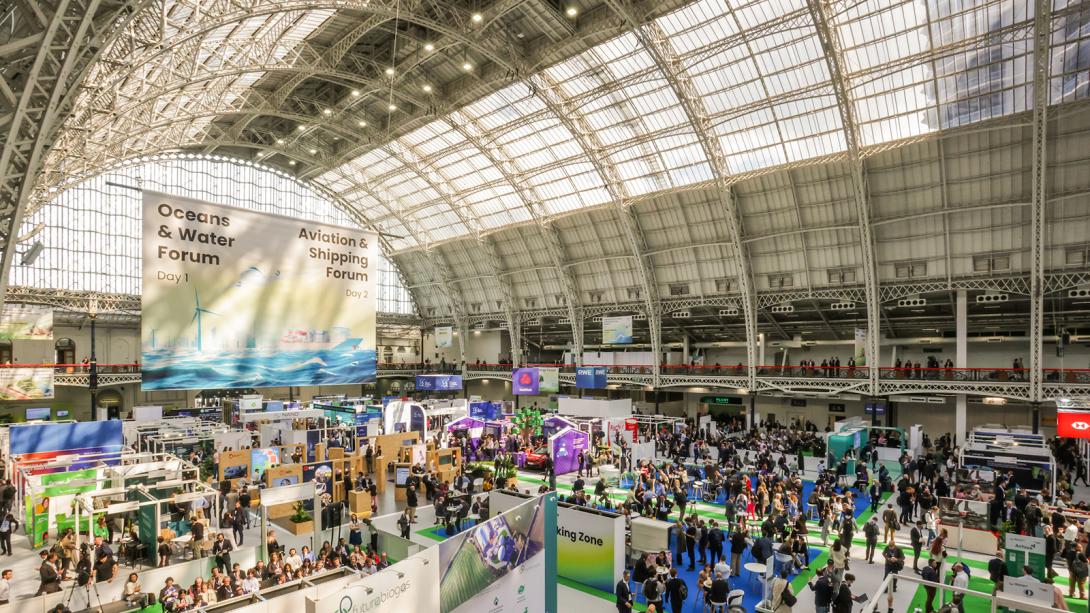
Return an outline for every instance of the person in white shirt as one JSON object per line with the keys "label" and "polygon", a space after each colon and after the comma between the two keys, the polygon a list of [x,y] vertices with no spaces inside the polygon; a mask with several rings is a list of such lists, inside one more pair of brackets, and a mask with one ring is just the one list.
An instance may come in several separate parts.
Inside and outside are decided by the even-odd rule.
{"label": "person in white shirt", "polygon": [[294,569],[299,569],[302,565],[302,558],[298,554],[295,548],[290,548],[288,556],[284,560],[285,564],[290,565]]}
{"label": "person in white shirt", "polygon": [[0,575],[0,605],[5,605],[9,603],[11,594],[11,587],[10,582],[14,573],[9,569],[4,569]]}
{"label": "person in white shirt", "polygon": [[1067,525],[1063,535],[1064,540],[1070,543],[1074,543],[1077,542],[1079,531],[1077,524],[1074,522],[1069,522]]}
{"label": "person in white shirt", "polygon": [[[970,577],[966,571],[963,564],[959,562],[954,565],[952,569],[953,575],[951,581],[951,585],[957,588],[968,589]],[[964,593],[958,592],[953,595],[953,603],[958,609],[959,613],[964,613]]]}
{"label": "person in white shirt", "polygon": [[241,583],[242,590],[244,594],[249,594],[258,592],[260,588],[260,583],[254,574],[253,570],[249,570],[245,579]]}

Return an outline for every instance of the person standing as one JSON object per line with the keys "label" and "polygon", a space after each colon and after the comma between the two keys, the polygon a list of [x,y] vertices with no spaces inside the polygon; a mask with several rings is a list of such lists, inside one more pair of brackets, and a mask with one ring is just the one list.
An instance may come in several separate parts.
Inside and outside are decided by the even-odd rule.
{"label": "person standing", "polygon": [[682,613],[684,603],[688,596],[688,590],[686,582],[678,576],[678,571],[677,567],[670,568],[670,577],[667,581],[665,587],[666,596],[670,603],[673,613]]}
{"label": "person standing", "polygon": [[406,492],[407,508],[407,514],[411,523],[416,523],[416,510],[418,503],[418,498],[416,488],[414,485],[409,485]]}
{"label": "person standing", "polygon": [[[939,583],[940,579],[938,571],[938,562],[934,559],[929,559],[921,574],[923,580],[934,583]],[[934,601],[936,593],[936,587],[932,585],[925,585],[925,613],[932,613],[934,610]]]}
{"label": "person standing", "polygon": [[848,573],[844,577],[834,598],[832,605],[832,613],[851,613],[853,604],[859,600],[851,594],[851,587],[855,579],[854,574]]}
{"label": "person standing", "polygon": [[731,532],[730,538],[731,558],[731,576],[739,577],[741,568],[741,558],[747,546],[744,526],[741,523],[737,528]]}
{"label": "person standing", "polygon": [[7,513],[0,522],[0,554],[12,555],[11,534],[18,529],[19,524],[11,513]]}
{"label": "person standing", "polygon": [[894,542],[896,532],[899,528],[897,514],[890,502],[882,515],[882,520],[884,524],[884,539],[886,543],[890,543]]}
{"label": "person standing", "polygon": [[0,575],[0,606],[8,604],[11,598],[11,585],[10,583],[13,576],[13,571],[9,569],[4,569]]}
{"label": "person standing", "polygon": [[923,533],[924,527],[924,522],[918,519],[910,532],[910,541],[914,555],[913,569],[916,574],[921,574],[918,563],[924,543]]}
{"label": "person standing", "polygon": [[623,574],[623,579],[617,583],[615,587],[616,605],[618,613],[631,613],[633,601],[631,590],[629,583],[631,576],[629,571],[625,570]]}
{"label": "person standing", "polygon": [[231,516],[231,521],[232,531],[235,543],[238,546],[243,546],[243,541],[245,522],[244,516],[245,511],[238,502],[236,506]]}
{"label": "person standing", "polygon": [[409,509],[405,509],[399,518],[397,524],[399,528],[401,538],[406,539],[410,539],[410,534],[411,518]]}
{"label": "person standing", "polygon": [[830,561],[825,568],[819,570],[817,580],[807,583],[814,593],[815,613],[829,613],[834,595],[833,588],[832,573],[833,575],[832,562]]}
{"label": "person standing", "polygon": [[771,600],[773,613],[791,613],[793,605],[798,601],[791,591],[790,585],[788,579],[789,574],[787,569],[782,569],[779,578],[774,579],[771,586],[772,588]]}
{"label": "person standing", "polygon": [[220,569],[225,574],[229,573],[231,569],[231,560],[230,553],[233,548],[231,542],[226,539],[222,533],[216,535],[216,540],[212,548],[212,552],[215,558],[216,567]]}
{"label": "person standing", "polygon": [[879,537],[878,516],[871,516],[864,526],[865,544],[866,544],[865,559],[870,564],[874,563],[873,559]]}

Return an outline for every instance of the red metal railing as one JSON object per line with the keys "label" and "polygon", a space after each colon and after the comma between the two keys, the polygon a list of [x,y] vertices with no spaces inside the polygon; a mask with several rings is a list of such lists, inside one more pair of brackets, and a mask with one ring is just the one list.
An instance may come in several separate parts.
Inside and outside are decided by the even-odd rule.
{"label": "red metal railing", "polygon": [[[18,368],[53,368],[56,374],[86,374],[90,372],[90,364],[38,363],[9,363],[0,365],[0,369],[5,368],[9,369]],[[108,363],[97,363],[97,369],[100,374],[133,373],[140,372],[141,365],[137,363],[114,364]]]}

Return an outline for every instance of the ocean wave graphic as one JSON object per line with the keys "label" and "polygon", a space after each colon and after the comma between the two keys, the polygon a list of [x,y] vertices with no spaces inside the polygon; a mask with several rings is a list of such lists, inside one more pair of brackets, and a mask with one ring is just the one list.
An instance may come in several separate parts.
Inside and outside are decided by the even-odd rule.
{"label": "ocean wave graphic", "polygon": [[143,353],[142,389],[151,391],[177,389],[227,389],[232,388],[346,384],[375,382],[377,372],[377,355],[374,350],[338,351],[327,349],[316,350],[276,351],[251,349],[239,351],[185,351],[159,350]]}

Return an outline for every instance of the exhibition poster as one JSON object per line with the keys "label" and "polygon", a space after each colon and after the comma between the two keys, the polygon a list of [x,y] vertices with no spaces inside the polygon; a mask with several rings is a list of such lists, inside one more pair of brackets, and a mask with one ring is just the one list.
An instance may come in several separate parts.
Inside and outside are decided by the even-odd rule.
{"label": "exhibition poster", "polygon": [[1037,579],[1044,580],[1046,573],[1046,565],[1045,561],[1046,549],[1045,538],[1026,536],[1009,532],[1005,534],[1004,547],[1004,557],[1008,573],[1014,576],[1020,576],[1027,565]]}
{"label": "exhibition poster", "polygon": [[576,387],[586,389],[604,389],[607,385],[607,367],[596,367],[582,366],[576,368]]}
{"label": "exhibition poster", "polygon": [[376,375],[376,286],[378,271],[377,237],[374,233],[146,191],[143,198],[142,388],[148,390],[323,385],[375,382]]}
{"label": "exhibition poster", "polygon": [[512,382],[512,395],[536,395],[539,393],[540,379],[540,375],[537,368],[520,368],[513,371]]}
{"label": "exhibition poster", "polygon": [[631,344],[633,341],[633,320],[632,316],[607,316],[602,318],[602,328],[603,332],[602,341],[603,344]]}
{"label": "exhibition poster", "polygon": [[482,611],[494,613],[523,613],[529,609],[546,613],[556,613],[556,503],[555,492],[534,499],[496,516],[438,545],[439,557],[440,613],[463,613]]}
{"label": "exhibition poster", "polygon": [[539,377],[539,393],[554,393],[559,392],[559,368],[553,367],[538,367]]}
{"label": "exhibition poster", "polygon": [[48,399],[54,397],[54,368],[8,367],[0,369],[0,401]]}
{"label": "exhibition poster", "polygon": [[0,317],[0,339],[7,340],[52,340],[54,322],[53,309],[47,306],[18,304],[4,304]]}
{"label": "exhibition poster", "polygon": [[435,328],[436,348],[447,348],[452,347],[453,341],[453,328],[450,326],[441,326]]}

